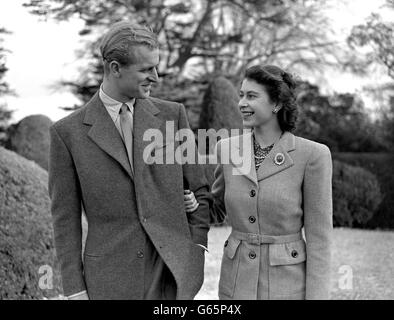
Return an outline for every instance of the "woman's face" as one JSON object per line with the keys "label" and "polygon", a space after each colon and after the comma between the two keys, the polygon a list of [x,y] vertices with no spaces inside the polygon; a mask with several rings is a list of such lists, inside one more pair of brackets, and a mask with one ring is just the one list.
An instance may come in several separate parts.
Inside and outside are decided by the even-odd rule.
{"label": "woman's face", "polygon": [[251,79],[245,78],[242,83],[240,91],[240,100],[238,104],[243,117],[243,124],[245,128],[250,128],[263,126],[268,123],[277,119],[277,115],[272,112],[275,106],[270,100],[268,95],[264,86]]}

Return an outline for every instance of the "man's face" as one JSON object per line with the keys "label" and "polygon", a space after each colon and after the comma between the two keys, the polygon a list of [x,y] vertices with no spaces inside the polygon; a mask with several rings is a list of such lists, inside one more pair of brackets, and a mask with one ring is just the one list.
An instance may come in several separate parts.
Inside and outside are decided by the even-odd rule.
{"label": "man's face", "polygon": [[159,49],[152,49],[146,46],[137,46],[132,48],[133,63],[128,66],[120,66],[119,73],[120,71],[120,76],[118,79],[118,88],[121,95],[129,99],[136,98],[144,99],[149,97],[152,83],[158,82],[158,77],[156,69],[159,63]]}

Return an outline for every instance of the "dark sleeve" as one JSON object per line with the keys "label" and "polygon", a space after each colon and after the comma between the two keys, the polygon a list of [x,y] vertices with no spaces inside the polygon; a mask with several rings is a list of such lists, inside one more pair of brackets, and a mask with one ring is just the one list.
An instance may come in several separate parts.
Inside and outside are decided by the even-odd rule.
{"label": "dark sleeve", "polygon": [[215,153],[217,156],[218,161],[217,162],[217,166],[214,173],[214,177],[215,179],[212,188],[213,204],[210,211],[210,224],[222,224],[225,220],[227,215],[226,212],[224,200],[225,188],[225,183],[223,170],[223,166],[220,159],[221,149],[221,140],[216,145],[215,149]]}
{"label": "dark sleeve", "polygon": [[49,195],[51,199],[51,208],[54,231],[55,245],[58,259],[60,263],[64,295],[67,296],[86,290],[83,273],[82,258],[82,238],[81,215],[81,195],[79,183],[75,167],[70,152],[54,126],[50,129],[49,181],[48,183]]}
{"label": "dark sleeve", "polygon": [[[192,238],[193,241],[197,244],[201,244],[207,247],[207,234],[209,230],[209,211],[212,200],[212,196],[210,195],[208,182],[205,176],[203,166],[198,163],[198,151],[194,139],[189,143],[193,143],[193,147],[195,151],[194,163],[183,163],[183,175],[184,189],[189,189],[194,193],[199,205],[198,209],[191,213],[187,213],[187,217]],[[184,106],[181,103],[179,110],[179,129],[187,129],[191,131],[187,118]]]}

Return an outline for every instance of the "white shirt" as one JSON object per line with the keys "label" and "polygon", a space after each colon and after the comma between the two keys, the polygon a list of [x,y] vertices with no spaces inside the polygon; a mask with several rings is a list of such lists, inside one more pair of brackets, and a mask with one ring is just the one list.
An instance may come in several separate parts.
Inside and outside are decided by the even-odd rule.
{"label": "white shirt", "polygon": [[[121,136],[122,136],[122,132],[120,124],[120,117],[119,113],[122,105],[123,103],[112,98],[106,94],[103,90],[103,86],[101,84],[99,92],[99,96],[115,125]],[[130,101],[125,103],[129,107],[127,113],[130,119],[131,123],[133,123],[133,118],[134,108],[135,98]]]}

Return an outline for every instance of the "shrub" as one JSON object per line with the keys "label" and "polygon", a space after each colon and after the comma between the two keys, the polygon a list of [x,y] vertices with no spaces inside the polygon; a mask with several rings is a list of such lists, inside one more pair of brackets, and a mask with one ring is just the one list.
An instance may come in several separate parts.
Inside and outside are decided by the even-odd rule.
{"label": "shrub", "polygon": [[[239,97],[234,87],[230,81],[223,77],[217,77],[211,82],[206,91],[202,102],[199,124],[199,129],[211,129],[218,130],[223,128],[228,130],[233,129],[242,129],[243,126],[241,113],[238,108],[238,103]],[[215,140],[211,138],[211,143],[206,147],[209,147],[209,152],[213,151]]]}
{"label": "shrub", "polygon": [[378,181],[374,174],[362,168],[353,166],[334,160],[333,165],[333,196],[334,226],[357,227],[365,226],[372,217],[382,200]]}
{"label": "shrub", "polygon": [[15,125],[10,128],[9,137],[8,148],[13,151],[26,158],[34,161],[47,171],[48,169],[49,145],[50,144],[49,129],[53,122],[47,117],[43,115],[33,115],[25,118]]}
{"label": "shrub", "polygon": [[383,198],[381,203],[377,210],[373,216],[364,227],[370,229],[394,229],[394,154],[384,153],[333,153],[333,158],[349,164],[361,167],[375,174],[379,182]]}
{"label": "shrub", "polygon": [[[12,152],[0,147],[0,299],[38,299],[57,296],[61,293],[61,286],[59,269],[55,261],[55,252],[53,242],[53,235],[50,211],[50,202],[47,189],[47,172],[31,161],[25,159]],[[42,284],[51,284],[42,277],[50,275],[49,270],[39,268],[46,265],[51,266],[53,273],[53,288],[39,289],[40,277]]]}

